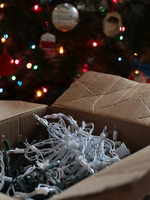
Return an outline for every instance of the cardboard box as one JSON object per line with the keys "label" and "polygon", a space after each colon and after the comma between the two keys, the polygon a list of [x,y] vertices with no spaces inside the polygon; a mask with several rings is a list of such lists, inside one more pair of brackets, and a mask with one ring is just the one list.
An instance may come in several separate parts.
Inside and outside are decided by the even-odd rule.
{"label": "cardboard box", "polygon": [[[55,113],[62,112],[71,115],[79,122],[83,121],[90,122],[94,122],[95,126],[95,134],[99,135],[104,126],[107,125],[109,130],[113,130],[115,124],[119,133],[119,140],[123,141],[130,149],[133,154],[129,156],[94,175],[85,179],[64,191],[60,194],[54,196],[49,200],[99,200],[149,200],[145,198],[150,198],[150,115],[150,84],[140,84],[117,76],[93,72],[88,72],[81,77],[78,81],[74,82],[66,92],[54,102],[54,104],[49,108],[45,105],[13,101],[0,101],[0,108],[1,112],[0,117],[0,131],[1,135],[5,133],[6,137],[12,144],[16,144],[17,137],[21,134],[25,137],[30,137],[33,132],[36,128],[36,120],[33,118],[32,113],[36,113],[42,116],[48,113]],[[13,199],[1,194],[0,199]]]}
{"label": "cardboard box", "polygon": [[2,140],[2,135],[5,135],[5,137],[10,143],[10,145],[15,145],[21,137],[24,139],[27,137],[30,137],[36,129],[36,119],[34,119],[33,114],[34,113],[42,116],[43,115],[45,114],[48,106],[46,105],[32,103],[20,101],[11,101],[5,100],[7,101],[0,101],[0,136]]}
{"label": "cardboard box", "polygon": [[71,115],[80,122],[84,120],[87,122],[94,122],[95,128],[95,134],[99,135],[104,126],[107,125],[109,130],[113,130],[115,124],[119,132],[119,140],[124,142],[130,148],[132,155],[114,164],[108,168],[101,171],[93,176],[82,181],[63,192],[59,195],[52,198],[52,200],[75,200],[79,199],[84,200],[98,200],[96,199],[105,200],[146,200],[144,199],[148,194],[150,200],[150,123],[150,84],[140,84],[121,77],[107,74],[92,72],[88,72],[75,82],[74,82],[68,90],[54,102],[51,108],[51,112],[62,112]]}

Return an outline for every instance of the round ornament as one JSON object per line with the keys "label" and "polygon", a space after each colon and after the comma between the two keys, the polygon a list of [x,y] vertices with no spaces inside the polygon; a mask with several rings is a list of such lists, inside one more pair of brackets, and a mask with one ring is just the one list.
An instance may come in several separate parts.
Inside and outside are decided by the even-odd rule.
{"label": "round ornament", "polygon": [[106,17],[104,18],[103,25],[103,30],[106,36],[112,38],[116,37],[119,33],[120,32],[120,28],[122,25],[122,20],[120,14],[116,12],[109,12],[111,13],[107,13]]}
{"label": "round ornament", "polygon": [[42,35],[40,39],[40,47],[45,53],[47,58],[48,57],[54,57],[56,53],[56,39],[55,35],[52,34],[48,32],[43,34]]}
{"label": "round ornament", "polygon": [[73,30],[77,25],[78,24],[79,16],[78,10],[72,5],[68,3],[62,3],[64,4],[59,4],[59,5],[55,7],[52,13],[52,22],[56,29],[58,29],[60,31],[65,32]]}

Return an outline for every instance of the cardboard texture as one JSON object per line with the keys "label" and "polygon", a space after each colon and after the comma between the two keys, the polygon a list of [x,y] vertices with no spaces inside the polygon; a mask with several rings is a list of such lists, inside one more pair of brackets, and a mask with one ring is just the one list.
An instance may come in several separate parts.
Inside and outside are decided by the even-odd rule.
{"label": "cardboard texture", "polygon": [[[94,175],[85,179],[64,191],[61,194],[53,196],[50,200],[118,200],[149,200],[144,198],[148,195],[150,199],[150,126],[150,103],[149,96],[150,84],[140,84],[117,76],[93,72],[88,72],[81,77],[78,81],[74,82],[66,92],[54,102],[54,104],[49,108],[45,105],[13,101],[0,101],[0,110],[2,109],[0,116],[0,135],[5,133],[7,138],[11,140],[11,143],[15,143],[20,133],[21,135],[29,137],[31,133],[35,130],[36,122],[31,113],[36,113],[42,116],[46,114],[62,112],[73,116],[79,123],[83,120],[87,122],[94,122],[95,126],[95,134],[99,135],[104,126],[107,125],[109,130],[113,130],[115,124],[119,133],[119,139],[127,145],[133,154],[116,163]],[[4,195],[0,194],[0,199],[4,199],[9,200],[10,198]]]}
{"label": "cardboard texture", "polygon": [[[120,162],[118,162],[106,169],[68,189],[59,195],[52,198],[52,200],[61,199],[98,199],[105,200],[109,199],[118,200],[122,199],[123,200],[144,200],[145,195],[150,195],[150,166],[149,162],[150,156],[150,132],[150,84],[142,84],[131,81],[121,77],[107,74],[92,72],[88,72],[70,86],[70,88],[61,96],[55,101],[51,108],[51,112],[62,112],[71,115],[80,122],[84,120],[87,122],[94,122],[95,126],[95,134],[99,134],[106,124],[109,130],[113,130],[115,124],[119,133],[119,140],[123,141],[130,149],[132,153],[136,153],[124,159]],[[143,148],[144,150],[138,151]]]}
{"label": "cardboard texture", "polygon": [[19,140],[19,136],[20,134],[22,138],[30,137],[33,132],[35,131],[36,127],[36,121],[33,116],[32,114],[34,113],[44,115],[45,112],[47,108],[47,105],[38,104],[20,101],[0,101],[0,137],[2,137],[2,135],[5,135],[5,138],[9,141],[11,145],[15,145],[18,140]]}

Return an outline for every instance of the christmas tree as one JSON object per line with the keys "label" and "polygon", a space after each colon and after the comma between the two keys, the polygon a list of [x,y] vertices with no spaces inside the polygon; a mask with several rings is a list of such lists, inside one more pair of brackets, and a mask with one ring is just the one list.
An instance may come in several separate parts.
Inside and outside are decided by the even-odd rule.
{"label": "christmas tree", "polygon": [[50,104],[68,88],[72,82],[79,78],[83,74],[90,70],[106,73],[114,74],[140,82],[150,82],[150,61],[149,57],[150,49],[150,0],[144,0],[64,0],[33,0],[6,0],[0,2],[0,35],[1,39],[0,48],[0,99],[6,99],[21,100]]}

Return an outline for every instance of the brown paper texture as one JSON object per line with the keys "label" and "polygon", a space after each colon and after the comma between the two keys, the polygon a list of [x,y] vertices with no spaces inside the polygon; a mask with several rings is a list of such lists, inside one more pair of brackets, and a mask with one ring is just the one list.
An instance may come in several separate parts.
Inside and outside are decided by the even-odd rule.
{"label": "brown paper texture", "polygon": [[60,107],[97,114],[101,116],[108,116],[113,118],[117,118],[121,119],[125,121],[132,122],[146,126],[150,126],[150,84],[138,83],[118,76],[100,73],[94,72],[86,72],[82,77],[72,84],[68,90],[61,96],[56,100],[53,106]]}
{"label": "brown paper texture", "polygon": [[0,101],[0,140],[2,139],[2,135],[5,135],[5,137],[10,143],[10,145],[15,145],[18,141],[20,136],[19,135],[24,139],[32,135],[36,128],[36,118],[35,120],[32,114],[34,113],[44,115],[47,109],[47,105],[33,103],[20,101]]}
{"label": "brown paper texture", "polygon": [[[67,91],[55,101],[53,105],[50,107],[48,112],[61,112],[72,115],[78,121],[90,121],[94,123],[96,127],[96,134],[99,134],[101,129],[108,124],[112,129],[114,124],[116,124],[119,131],[119,139],[129,145],[133,154],[109,167],[69,188],[60,194],[49,199],[52,200],[100,200],[144,200],[145,195],[150,195],[150,146],[148,146],[150,143],[150,113],[149,109],[150,105],[150,84],[140,84],[117,76],[93,72],[88,72],[77,81],[73,83]],[[14,143],[21,131],[24,137],[31,135],[35,129],[35,119],[33,118],[32,113],[36,113],[43,117],[47,111],[47,106],[43,105],[17,101],[0,101],[0,135],[7,132],[7,136],[14,145]],[[10,199],[10,198],[0,193],[0,199]]]}

